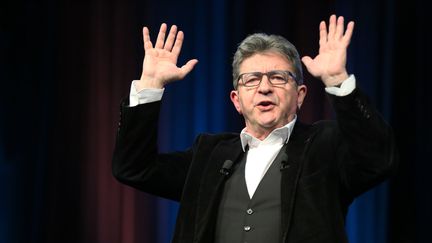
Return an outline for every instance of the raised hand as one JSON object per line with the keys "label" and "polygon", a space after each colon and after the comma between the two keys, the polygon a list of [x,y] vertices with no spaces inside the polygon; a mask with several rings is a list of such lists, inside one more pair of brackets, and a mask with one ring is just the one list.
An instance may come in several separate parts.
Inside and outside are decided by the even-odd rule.
{"label": "raised hand", "polygon": [[137,89],[140,90],[144,88],[163,88],[168,83],[182,79],[191,71],[198,61],[195,59],[189,60],[186,64],[181,67],[177,67],[177,62],[179,54],[180,54],[184,38],[184,33],[181,31],[177,31],[177,26],[173,25],[170,30],[168,36],[165,41],[167,26],[164,22],[160,28],[160,29],[154,48],[150,39],[149,30],[146,26],[143,29],[143,36],[145,56],[143,63],[143,69],[141,77],[139,81],[135,83]]}
{"label": "raised hand", "polygon": [[346,69],[347,49],[350,42],[354,27],[354,22],[350,21],[344,34],[344,18],[341,16],[336,19],[336,15],[332,15],[329,20],[329,25],[328,32],[325,21],[321,21],[319,28],[320,37],[319,44],[319,54],[313,59],[308,56],[304,56],[302,60],[307,69],[313,76],[321,79],[326,86],[336,86],[342,83],[348,76]]}

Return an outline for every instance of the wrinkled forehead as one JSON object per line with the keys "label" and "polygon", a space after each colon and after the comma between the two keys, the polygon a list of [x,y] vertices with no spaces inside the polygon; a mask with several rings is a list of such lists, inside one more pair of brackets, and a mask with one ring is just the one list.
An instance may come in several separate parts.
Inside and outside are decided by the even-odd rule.
{"label": "wrinkled forehead", "polygon": [[249,72],[266,72],[274,70],[284,70],[293,71],[293,66],[290,60],[289,60],[283,55],[279,53],[267,51],[268,52],[262,52],[256,53],[246,58],[240,63],[239,68],[240,73]]}

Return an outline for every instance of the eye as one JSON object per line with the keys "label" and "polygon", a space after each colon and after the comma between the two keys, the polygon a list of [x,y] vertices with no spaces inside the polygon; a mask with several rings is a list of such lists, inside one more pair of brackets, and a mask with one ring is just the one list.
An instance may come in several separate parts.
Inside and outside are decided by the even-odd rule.
{"label": "eye", "polygon": [[255,75],[250,75],[252,76],[247,76],[246,79],[247,82],[259,81],[261,79],[259,77]]}
{"label": "eye", "polygon": [[285,77],[283,75],[279,74],[273,74],[272,76],[271,74],[271,79],[274,80],[278,80],[285,81]]}
{"label": "eye", "polygon": [[275,71],[277,72],[273,72],[269,73],[270,78],[273,83],[286,83],[287,79],[286,75],[284,74],[286,73],[279,72]]}
{"label": "eye", "polygon": [[257,74],[252,73],[252,74],[245,75],[243,78],[244,83],[250,85],[258,84],[260,82],[261,78],[261,76]]}

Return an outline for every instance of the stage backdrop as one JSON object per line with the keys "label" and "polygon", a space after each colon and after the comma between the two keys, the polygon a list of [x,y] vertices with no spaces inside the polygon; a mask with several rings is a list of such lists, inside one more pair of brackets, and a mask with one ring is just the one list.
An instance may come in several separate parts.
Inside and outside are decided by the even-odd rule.
{"label": "stage backdrop", "polygon": [[[114,0],[54,1],[17,0],[2,3],[0,15],[0,76],[2,86],[0,90],[0,243],[40,242],[129,243],[168,243],[172,236],[178,205],[174,202],[151,196],[120,184],[111,176],[111,159],[117,127],[120,100],[128,96],[131,81],[140,77],[143,54],[141,27],[149,26],[153,41],[162,22],[178,25],[186,34],[179,65],[192,58],[199,59],[198,65],[185,79],[167,87],[164,94],[160,123],[159,147],[161,151],[181,150],[190,146],[195,136],[201,132],[241,131],[244,124],[230,102],[232,56],[238,43],[250,33],[261,32],[283,35],[295,44],[301,55],[315,55],[318,51],[318,24],[334,13],[356,22],[355,32],[349,49],[348,70],[357,76],[358,84],[371,98],[372,102],[395,129],[402,162],[398,175],[357,199],[350,208],[346,227],[351,243],[430,242],[428,227],[431,215],[430,154],[431,121],[426,103],[431,101],[429,81],[430,36],[424,1],[312,1],[292,0],[247,1],[243,0],[127,1]],[[299,118],[305,122],[334,118],[321,82],[312,78],[305,70],[305,82],[309,92]]]}

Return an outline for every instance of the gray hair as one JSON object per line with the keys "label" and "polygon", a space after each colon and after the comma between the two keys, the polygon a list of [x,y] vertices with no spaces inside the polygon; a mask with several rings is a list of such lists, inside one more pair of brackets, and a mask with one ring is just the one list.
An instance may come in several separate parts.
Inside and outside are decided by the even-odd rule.
{"label": "gray hair", "polygon": [[250,35],[240,43],[234,55],[233,60],[232,67],[233,73],[233,83],[234,89],[237,89],[239,74],[240,76],[239,70],[241,63],[246,59],[258,53],[262,53],[271,52],[279,54],[286,58],[292,65],[294,69],[295,80],[298,85],[301,85],[303,82],[303,74],[302,67],[299,55],[297,50],[294,45],[284,38],[284,37],[276,35],[268,35],[264,33],[257,33]]}

